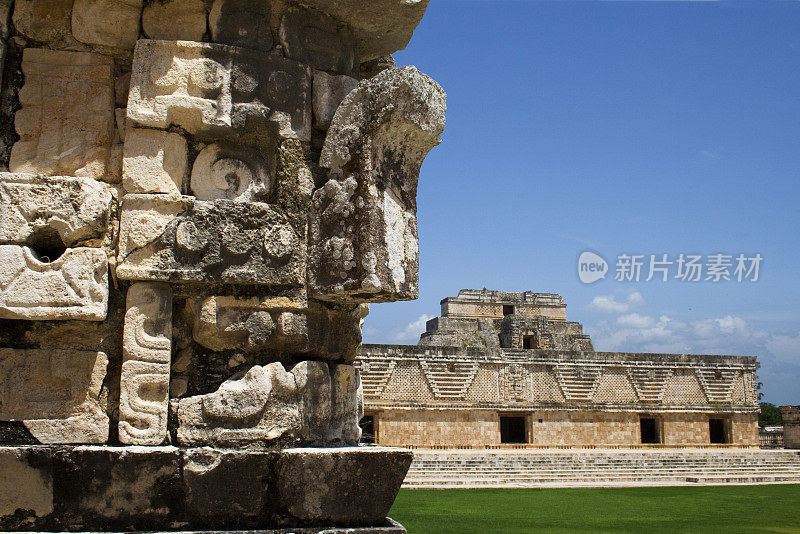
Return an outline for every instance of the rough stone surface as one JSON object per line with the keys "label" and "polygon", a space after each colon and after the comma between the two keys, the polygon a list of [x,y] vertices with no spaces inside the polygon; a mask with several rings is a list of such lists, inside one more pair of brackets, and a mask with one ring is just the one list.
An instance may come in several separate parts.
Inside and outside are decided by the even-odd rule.
{"label": "rough stone surface", "polygon": [[109,187],[92,179],[71,177],[46,177],[39,175],[0,173],[0,243],[29,245],[35,248],[42,245],[52,248],[60,245],[70,247],[89,239],[102,238],[106,232],[113,198]]}
{"label": "rough stone surface", "polygon": [[244,529],[264,534],[406,534],[401,526],[385,517],[399,488],[412,457],[410,451],[377,447],[362,448],[290,449],[275,451],[244,451],[215,448],[138,447],[63,446],[57,447],[0,447],[0,529],[16,531],[130,531],[229,532]]}
{"label": "rough stone surface", "polygon": [[367,2],[360,0],[301,0],[301,4],[324,13],[349,26],[355,34],[357,56],[363,61],[380,57],[404,49],[410,40],[414,30],[420,22],[427,8],[428,0],[374,0]]}
{"label": "rough stone surface", "polygon": [[445,94],[437,84],[412,67],[384,71],[370,80],[363,81],[349,93],[338,109],[327,135],[320,159],[321,166],[328,169],[329,181],[314,193],[312,216],[310,220],[310,293],[316,298],[340,302],[350,300],[376,302],[414,299],[418,292],[418,244],[416,213],[416,193],[419,170],[425,155],[437,144],[444,127]]}
{"label": "rough stone surface", "polygon": [[168,40],[201,41],[207,26],[205,5],[203,0],[163,0],[150,3],[144,8],[142,16],[142,27],[145,34],[151,39]]}
{"label": "rough stone surface", "polygon": [[351,75],[356,73],[359,63],[356,57],[353,36],[348,27],[342,24],[335,19],[317,11],[300,8],[289,8],[282,16],[280,28],[280,40],[288,57],[303,62],[319,70]]}
{"label": "rough stone surface", "polygon": [[360,441],[361,433],[359,422],[363,415],[363,406],[362,401],[363,395],[361,383],[357,368],[351,365],[334,365],[331,371],[331,420],[327,442],[341,442],[351,444],[356,444]]}
{"label": "rough stone surface", "polygon": [[62,256],[49,263],[40,261],[28,247],[12,245],[0,245],[0,319],[55,320],[78,319],[97,321],[105,319],[108,306],[108,259],[102,250],[90,248],[79,248],[67,249]]}
{"label": "rough stone surface", "polygon": [[114,127],[114,91],[113,60],[109,57],[91,53],[59,51],[34,48],[26,48],[23,54],[22,69],[25,76],[25,84],[19,94],[21,109],[15,114],[15,128],[21,139],[13,145],[9,166],[10,172],[89,177],[102,180],[107,173]]}
{"label": "rough stone surface", "polygon": [[47,516],[53,512],[53,492],[52,467],[45,462],[40,462],[40,455],[29,449],[22,449],[14,447],[0,447],[0,527],[7,529],[20,528],[40,517]]}
{"label": "rough stone surface", "polygon": [[92,45],[98,45],[115,48],[128,49],[133,47],[139,35],[139,21],[142,9],[142,0],[74,0],[72,11],[72,31],[75,38],[84,43]]}
{"label": "rough stone surface", "polygon": [[186,498],[186,512],[192,525],[205,528],[248,529],[261,528],[272,506],[270,495],[272,482],[270,473],[273,471],[277,453],[256,451],[249,452],[206,447],[187,450],[184,454],[183,476]]}
{"label": "rough stone surface", "polygon": [[791,406],[787,405],[780,407],[784,429],[784,447],[790,449],[800,449],[800,406]]}
{"label": "rough stone surface", "polygon": [[209,16],[209,25],[214,42],[265,51],[271,50],[273,43],[272,33],[270,27],[270,19],[271,7],[269,2],[253,2],[249,0],[214,0]]}
{"label": "rough stone surface", "polygon": [[237,349],[242,350],[259,350],[270,349],[303,354],[309,354],[322,359],[352,361],[361,342],[360,320],[367,314],[366,306],[357,306],[352,309],[329,308],[318,303],[279,298],[239,298],[227,296],[220,296],[197,300],[192,300],[190,306],[194,319],[193,338],[202,345],[216,351]]}
{"label": "rough stone surface", "polygon": [[55,451],[53,456],[54,484],[57,488],[56,525],[61,528],[104,531],[117,530],[124,531],[162,529],[183,517],[184,503],[181,475],[181,452],[173,447],[114,447],[85,446]]}
{"label": "rough stone surface", "polygon": [[108,438],[109,419],[100,404],[99,396],[109,360],[104,353],[72,350],[8,349],[0,348],[0,376],[4,386],[0,393],[0,420],[13,420],[22,421],[34,437],[41,443],[104,443]]}
{"label": "rough stone surface", "polygon": [[125,140],[122,182],[126,191],[133,193],[160,193],[180,195],[187,172],[188,159],[188,151],[186,139],[179,134],[158,130],[135,128],[129,128]]}
{"label": "rough stone surface", "polygon": [[73,0],[16,0],[13,13],[13,22],[16,29],[24,36],[35,41],[47,43],[52,42],[60,42],[70,37],[70,18]]}
{"label": "rough stone surface", "polygon": [[321,71],[314,72],[313,91],[313,103],[314,127],[318,129],[326,129],[330,126],[336,111],[343,100],[358,84],[358,80],[349,76],[343,75],[331,75]]}
{"label": "rough stone surface", "polygon": [[277,133],[286,138],[309,139],[311,126],[311,69],[295,61],[240,48],[195,42],[170,42],[141,40],[136,44],[128,106],[128,118],[144,126],[166,128],[171,125],[178,126],[190,133],[211,135],[217,137],[235,137],[239,142]]}
{"label": "rough stone surface", "polygon": [[238,284],[303,285],[305,275],[305,250],[299,232],[292,227],[286,217],[272,205],[254,202],[245,203],[226,200],[196,201],[191,197],[169,198],[162,195],[125,195],[121,217],[118,276],[122,279],[207,282]]}
{"label": "rough stone surface", "polygon": [[172,294],[169,285],[143,282],[132,285],[128,290],[123,335],[123,357],[120,390],[119,438],[122,443],[141,445],[159,445],[167,438],[167,414],[168,410],[172,331]]}
{"label": "rough stone surface", "polygon": [[276,483],[280,497],[279,501],[285,508],[286,518],[283,524],[378,525],[383,523],[412,460],[412,452],[405,450],[371,447],[365,448],[315,449],[291,449],[282,451],[276,463]]}

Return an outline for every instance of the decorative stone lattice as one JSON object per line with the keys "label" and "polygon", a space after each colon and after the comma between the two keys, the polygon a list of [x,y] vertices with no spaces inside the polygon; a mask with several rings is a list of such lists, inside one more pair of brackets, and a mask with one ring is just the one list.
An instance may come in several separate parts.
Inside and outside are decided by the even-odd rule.
{"label": "decorative stone lattice", "polygon": [[739,370],[714,369],[698,368],[696,370],[697,376],[703,388],[703,390],[709,402],[731,402],[731,394],[734,387],[734,382],[739,375]]}
{"label": "decorative stone lattice", "polygon": [[365,397],[376,398],[380,398],[395,369],[396,363],[394,360],[360,360],[357,364],[361,378],[363,392]]}
{"label": "decorative stone lattice", "polygon": [[423,359],[420,363],[426,379],[435,396],[444,399],[463,399],[477,374],[478,364],[474,362],[432,362]]}
{"label": "decorative stone lattice", "polygon": [[643,401],[657,402],[662,400],[665,392],[666,386],[673,373],[672,369],[652,367],[648,367],[627,368],[628,375],[636,391],[638,398]]}
{"label": "decorative stone lattice", "polygon": [[510,402],[521,402],[530,399],[530,376],[525,366],[518,364],[510,364],[500,369],[500,384],[501,398]]}
{"label": "decorative stone lattice", "polygon": [[591,400],[603,371],[602,367],[585,365],[566,365],[560,364],[555,366],[555,371],[559,385],[566,399],[571,400]]}

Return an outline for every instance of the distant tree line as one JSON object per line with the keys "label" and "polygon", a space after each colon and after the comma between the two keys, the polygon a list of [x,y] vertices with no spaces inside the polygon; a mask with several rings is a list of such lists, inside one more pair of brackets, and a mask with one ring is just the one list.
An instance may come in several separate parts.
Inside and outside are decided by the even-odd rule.
{"label": "distant tree line", "polygon": [[761,412],[759,416],[759,427],[772,426],[782,426],[782,417],[780,409],[773,404],[766,402],[760,403]]}

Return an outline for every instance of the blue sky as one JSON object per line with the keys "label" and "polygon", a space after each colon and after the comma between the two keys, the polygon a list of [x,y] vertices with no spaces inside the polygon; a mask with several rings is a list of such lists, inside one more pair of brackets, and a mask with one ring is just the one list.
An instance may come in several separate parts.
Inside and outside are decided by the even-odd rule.
{"label": "blue sky", "polygon": [[[759,355],[765,402],[800,404],[800,212],[800,1],[649,2],[432,0],[408,48],[394,55],[399,65],[412,64],[438,81],[448,93],[447,125],[442,144],[427,155],[419,183],[420,297],[418,301],[373,305],[364,330],[365,343],[416,343],[427,318],[439,315],[439,301],[465,287],[558,293],[566,299],[568,319],[581,322],[599,350]],[[679,254],[763,256],[758,281],[687,282],[674,279],[644,281],[650,253],[674,260]],[[577,275],[577,257],[588,249],[607,259],[611,274],[594,284],[582,284]],[[645,271],[639,282],[613,280],[618,255],[626,253],[645,255]]]}

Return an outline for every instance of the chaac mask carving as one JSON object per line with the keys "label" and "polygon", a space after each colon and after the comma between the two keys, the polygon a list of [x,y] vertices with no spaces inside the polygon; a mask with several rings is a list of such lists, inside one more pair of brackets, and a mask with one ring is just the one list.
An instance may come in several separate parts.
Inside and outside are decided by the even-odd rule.
{"label": "chaac mask carving", "polygon": [[[39,443],[102,443],[259,448],[358,443],[362,407],[360,380],[354,362],[368,303],[414,299],[418,291],[417,181],[424,157],[440,140],[445,120],[445,94],[439,85],[413,67],[392,68],[383,57],[405,46],[424,12],[427,2],[306,0],[293,3],[240,0],[141,2],[82,1],[52,12],[45,25],[33,0],[18,0],[10,18],[20,36],[36,46],[1,40],[25,75],[15,119],[19,139],[3,155],[11,173],[0,173],[0,319],[6,333],[0,334],[0,369],[15,368],[1,380],[27,380],[30,389],[4,388],[0,420],[20,422]],[[115,25],[97,18],[108,9],[126,23]],[[142,29],[131,33],[141,14]],[[53,367],[69,364],[69,374]]]}

